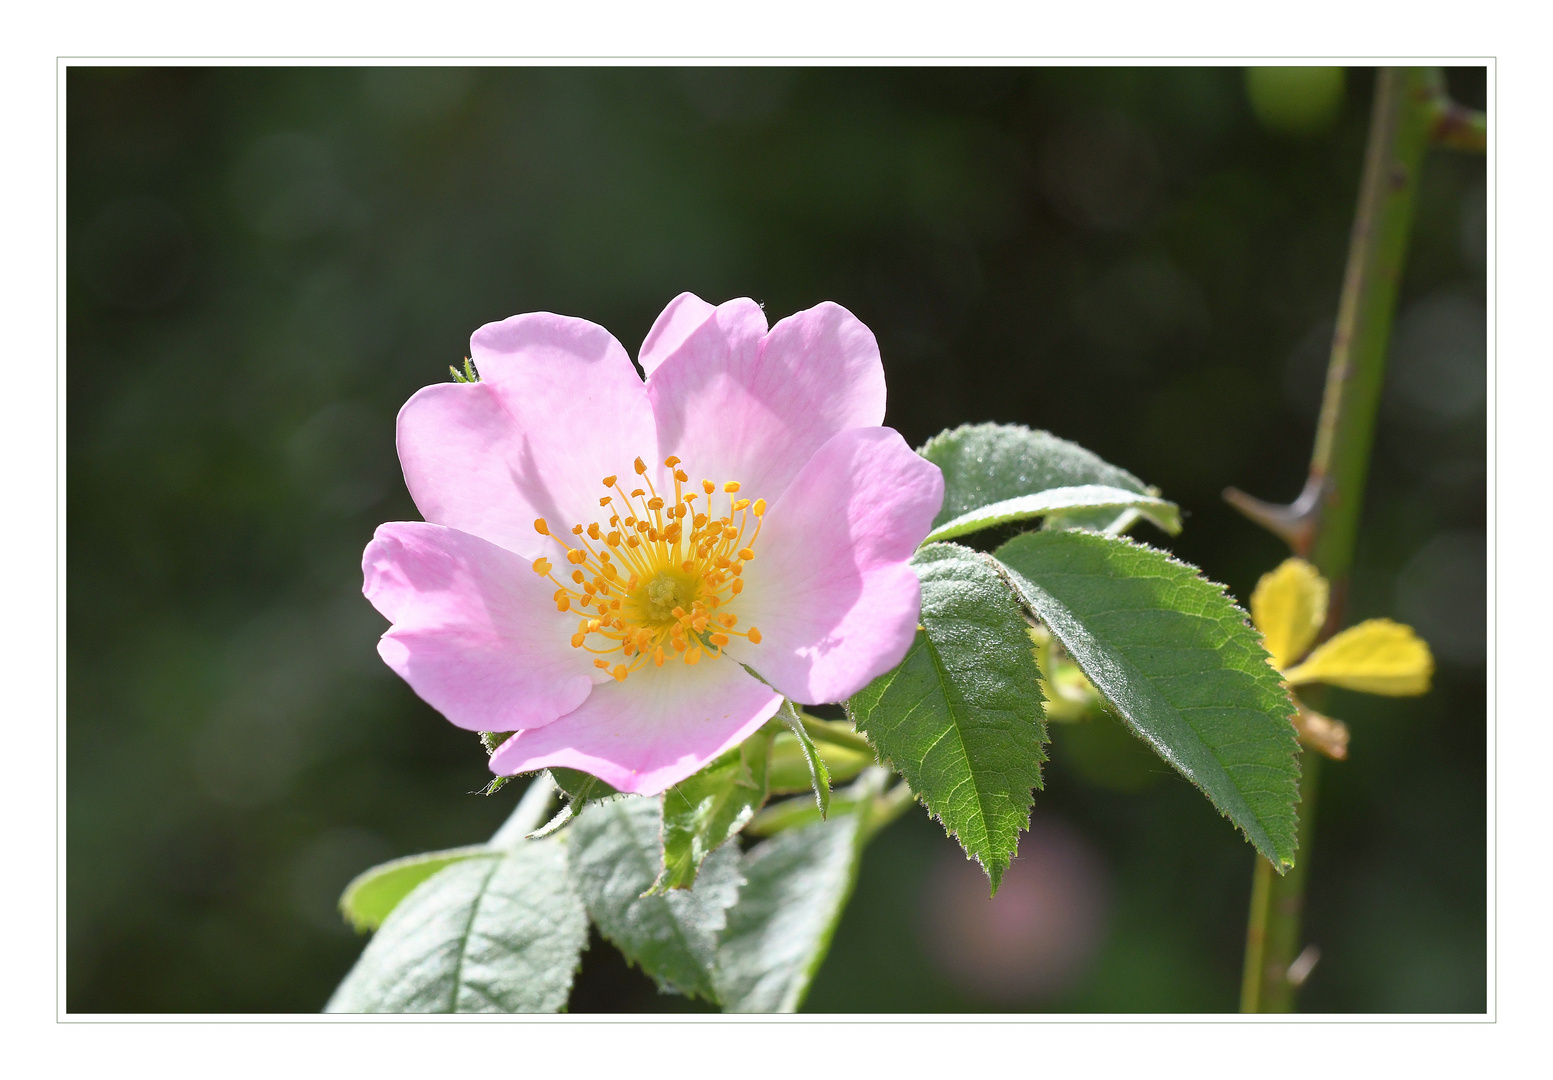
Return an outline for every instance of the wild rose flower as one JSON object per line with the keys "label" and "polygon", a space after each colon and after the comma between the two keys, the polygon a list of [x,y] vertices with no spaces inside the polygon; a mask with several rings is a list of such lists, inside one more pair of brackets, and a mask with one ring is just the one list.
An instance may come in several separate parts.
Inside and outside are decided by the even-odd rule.
{"label": "wild rose flower", "polygon": [[547,313],[522,314],[478,329],[470,341],[481,382],[431,385],[414,394],[398,415],[398,450],[409,490],[426,521],[383,524],[363,555],[364,593],[393,624],[378,644],[384,661],[454,724],[471,730],[516,731],[490,759],[500,776],[562,765],[588,771],[624,791],[657,794],[744,739],[776,713],[783,696],[808,704],[843,700],[903,660],[919,621],[920,587],[907,562],[941,506],[942,476],[883,425],[886,383],[874,335],[845,309],[827,302],[769,326],[758,304],[743,298],[715,307],[686,292],[660,315],[639,352],[644,382],[617,341],[597,324]]}

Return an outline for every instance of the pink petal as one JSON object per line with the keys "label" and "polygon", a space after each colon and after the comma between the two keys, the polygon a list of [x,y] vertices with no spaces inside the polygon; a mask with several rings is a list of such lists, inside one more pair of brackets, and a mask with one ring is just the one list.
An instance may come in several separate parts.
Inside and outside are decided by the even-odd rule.
{"label": "pink petal", "polygon": [[885,409],[885,381],[877,344],[871,332],[844,308],[828,302],[789,317],[764,334],[764,317],[752,301],[740,300],[723,305],[656,368],[646,383],[656,419],[660,453],[680,455],[693,480],[740,481],[747,496],[775,502],[801,467],[829,438],[843,430],[881,425]]}
{"label": "pink petal", "polygon": [[569,647],[577,616],[558,613],[551,598],[554,587],[519,556],[471,534],[433,524],[402,522],[380,525],[363,556],[364,594],[394,625],[380,638],[379,655],[426,701],[456,725],[471,730],[508,731],[545,725],[583,705],[597,676],[588,653]]}
{"label": "pink petal", "polygon": [[660,669],[648,664],[623,681],[599,685],[578,710],[541,729],[521,731],[498,748],[489,765],[497,775],[513,775],[555,765],[581,769],[628,793],[657,794],[699,770],[718,755],[743,741],[777,711],[782,697],[727,658],[705,658],[694,667],[674,660]]}
{"label": "pink petal", "polygon": [[804,466],[779,501],[768,509],[752,562],[744,572],[745,588],[727,608],[739,617],[739,629],[758,628],[763,638],[757,646],[735,637],[726,650],[791,699],[806,703],[842,701],[902,661],[913,639],[920,613],[920,585],[906,562],[928,532],[943,500],[943,479],[938,468],[912,451],[894,429],[877,427],[849,430],[833,437]]}
{"label": "pink petal", "polygon": [[701,326],[716,310],[715,306],[686,291],[675,297],[658,317],[642,344],[638,359],[644,373],[650,377],[656,368],[681,345],[689,334]]}
{"label": "pink petal", "polygon": [[481,327],[471,338],[471,352],[483,381],[476,384],[445,383],[423,388],[401,409],[397,442],[408,488],[426,520],[470,532],[524,555],[558,557],[562,550],[534,532],[534,519],[544,517],[554,533],[608,518],[597,505],[605,475],[631,476],[635,457],[656,464],[658,456],[654,426],[644,386],[622,347],[604,329],[583,320],[533,312]]}

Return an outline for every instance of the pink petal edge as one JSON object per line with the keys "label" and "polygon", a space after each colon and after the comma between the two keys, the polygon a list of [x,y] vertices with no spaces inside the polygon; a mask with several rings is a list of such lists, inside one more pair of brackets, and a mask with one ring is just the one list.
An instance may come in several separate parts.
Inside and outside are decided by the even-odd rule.
{"label": "pink petal edge", "polygon": [[500,746],[489,763],[497,775],[513,775],[551,766],[574,767],[598,777],[622,791],[646,795],[657,794],[693,774],[723,752],[739,744],[775,714],[782,696],[756,680],[730,659],[707,659],[694,667],[675,661],[660,669],[649,665],[630,675],[624,683],[601,684],[577,710],[540,729],[520,731]]}
{"label": "pink petal edge", "polygon": [[683,344],[684,340],[714,314],[716,307],[690,292],[684,292],[675,297],[658,317],[644,340],[638,355],[638,360],[646,376],[650,377],[657,367]]}
{"label": "pink petal edge", "polygon": [[742,299],[722,305],[659,364],[647,381],[661,453],[679,455],[694,479],[737,480],[747,496],[776,502],[801,467],[829,439],[843,430],[881,425],[886,410],[884,373],[874,335],[846,309],[828,301],[782,320],[766,333],[764,315],[753,301]]}
{"label": "pink petal edge", "polygon": [[517,555],[468,533],[422,522],[399,522],[380,525],[363,555],[364,594],[394,625],[379,639],[379,655],[426,701],[457,726],[470,730],[503,731],[544,726],[577,709],[589,696],[597,677],[590,656],[569,646],[572,618],[558,613],[550,599],[551,586]]}
{"label": "pink petal edge", "polygon": [[734,637],[726,650],[787,696],[802,703],[841,702],[902,661],[913,640],[920,615],[920,583],[907,561],[927,534],[943,500],[943,478],[938,468],[915,453],[892,428],[853,429],[834,436],[807,462],[778,503],[769,507],[753,559],[744,572],[745,588],[729,609],[739,615],[741,629],[756,626],[763,636],[759,646]]}
{"label": "pink petal edge", "polygon": [[543,517],[556,533],[598,519],[603,476],[630,475],[635,457],[658,463],[656,433],[644,385],[619,342],[596,324],[546,313],[531,313],[481,327],[471,338],[471,351],[483,380],[475,384],[443,383],[421,389],[400,411],[397,443],[407,485],[425,519],[472,533],[529,557],[562,555],[560,547],[536,534],[533,520]]}

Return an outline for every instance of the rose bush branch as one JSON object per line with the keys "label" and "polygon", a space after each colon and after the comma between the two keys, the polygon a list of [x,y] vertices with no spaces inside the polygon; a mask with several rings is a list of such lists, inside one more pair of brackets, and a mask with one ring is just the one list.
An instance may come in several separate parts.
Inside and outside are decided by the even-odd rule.
{"label": "rose bush branch", "polygon": [[[1439,135],[1444,98],[1438,70],[1423,68],[1386,68],[1378,70],[1371,124],[1320,417],[1307,482],[1299,500],[1286,507],[1264,503],[1231,488],[1225,498],[1251,518],[1288,542],[1296,555],[1307,557],[1331,585],[1322,637],[1341,627],[1398,290],[1406,255],[1421,164],[1430,139]],[[1315,816],[1317,770],[1311,753],[1304,756],[1300,796],[1300,868],[1280,877],[1262,860],[1255,867],[1242,996],[1242,1012],[1290,1011],[1296,988],[1286,976],[1299,948],[1305,882]]]}

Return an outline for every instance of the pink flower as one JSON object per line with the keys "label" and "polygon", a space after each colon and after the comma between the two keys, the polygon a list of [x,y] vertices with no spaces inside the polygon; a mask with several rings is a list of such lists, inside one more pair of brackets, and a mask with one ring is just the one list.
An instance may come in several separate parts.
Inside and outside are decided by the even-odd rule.
{"label": "pink flower", "polygon": [[393,624],[378,644],[382,658],[455,725],[472,730],[517,731],[491,758],[492,771],[504,776],[559,765],[585,770],[625,791],[656,794],[742,741],[776,712],[784,695],[800,703],[838,702],[901,662],[919,618],[920,586],[907,563],[942,503],[942,475],[883,423],[886,383],[873,333],[843,308],[827,302],[768,327],[760,306],[744,298],[715,307],[685,292],[660,315],[639,352],[644,382],[615,338],[592,322],[540,312],[480,327],[470,345],[482,382],[429,385],[414,395],[398,414],[398,449],[407,485],[426,521],[381,525],[364,553],[364,594]]}

